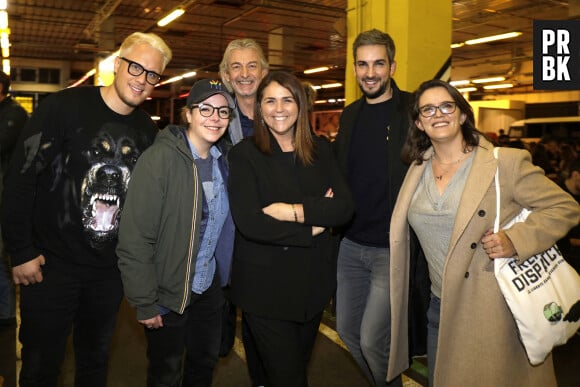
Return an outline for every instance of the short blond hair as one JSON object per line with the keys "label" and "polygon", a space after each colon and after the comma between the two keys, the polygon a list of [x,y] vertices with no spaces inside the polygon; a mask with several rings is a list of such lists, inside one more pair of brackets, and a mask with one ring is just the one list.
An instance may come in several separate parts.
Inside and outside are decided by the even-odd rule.
{"label": "short blond hair", "polygon": [[121,45],[120,50],[120,56],[125,56],[127,52],[133,47],[140,44],[146,44],[157,50],[162,54],[163,58],[163,70],[166,68],[167,64],[171,61],[172,57],[172,51],[162,38],[157,35],[153,33],[149,33],[135,32],[130,35],[125,39]]}

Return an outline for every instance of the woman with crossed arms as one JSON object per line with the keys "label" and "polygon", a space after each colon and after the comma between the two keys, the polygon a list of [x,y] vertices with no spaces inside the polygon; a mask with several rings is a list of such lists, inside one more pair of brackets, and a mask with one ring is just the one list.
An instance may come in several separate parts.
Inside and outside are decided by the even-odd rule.
{"label": "woman with crossed arms", "polygon": [[294,76],[286,72],[272,71],[262,81],[257,92],[254,136],[246,139],[234,147],[229,154],[230,171],[229,184],[230,206],[237,229],[232,272],[231,293],[232,301],[242,309],[256,343],[258,353],[264,367],[269,387],[307,387],[306,370],[323,311],[328,304],[336,285],[336,250],[339,242],[330,229],[348,221],[353,211],[351,196],[326,140],[314,137],[310,130],[306,96],[300,81]]}

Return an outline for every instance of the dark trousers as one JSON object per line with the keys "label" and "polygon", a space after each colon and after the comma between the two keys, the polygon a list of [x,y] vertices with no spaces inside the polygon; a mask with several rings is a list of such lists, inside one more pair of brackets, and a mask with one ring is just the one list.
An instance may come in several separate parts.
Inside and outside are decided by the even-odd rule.
{"label": "dark trousers", "polygon": [[4,377],[4,385],[0,381],[0,386],[5,387],[16,387],[16,360],[17,362],[16,353],[16,321],[14,318],[13,321],[0,321],[0,380]]}
{"label": "dark trousers", "polygon": [[307,365],[310,358],[322,316],[322,311],[312,319],[306,322],[298,322],[265,318],[244,312],[245,318],[255,341],[258,354],[263,364],[267,379],[266,387],[307,387]]}
{"label": "dark trousers", "polygon": [[[148,342],[147,355],[149,362],[147,381],[148,387],[176,387],[181,385],[185,387],[211,386],[215,366],[218,360],[221,341],[222,317],[222,310],[225,298],[216,275],[212,284],[202,295],[193,293],[190,303],[182,315],[171,311],[163,316],[163,327],[158,329],[145,329],[145,334]],[[181,373],[183,363],[183,382],[181,383]],[[183,358],[184,347],[186,353],[184,363]]]}
{"label": "dark trousers", "polygon": [[[12,280],[11,271],[8,265],[7,258],[0,246],[0,376],[4,378],[4,387],[12,387],[16,386],[16,329],[15,298],[14,285]],[[0,245],[2,240],[0,237]]]}
{"label": "dark trousers", "polygon": [[242,335],[242,339],[246,356],[247,367],[253,387],[266,386],[266,376],[265,371],[257,350],[255,340],[247,323],[244,312],[242,314],[241,331]]}
{"label": "dark trousers", "polygon": [[22,344],[22,367],[20,375],[20,386],[56,386],[64,358],[67,339],[72,329],[75,358],[75,386],[106,386],[109,349],[122,296],[122,284],[117,267],[100,270],[91,269],[91,273],[78,273],[74,275],[49,267],[48,262],[43,269],[43,281],[34,285],[20,286],[20,297],[21,323],[19,338]]}

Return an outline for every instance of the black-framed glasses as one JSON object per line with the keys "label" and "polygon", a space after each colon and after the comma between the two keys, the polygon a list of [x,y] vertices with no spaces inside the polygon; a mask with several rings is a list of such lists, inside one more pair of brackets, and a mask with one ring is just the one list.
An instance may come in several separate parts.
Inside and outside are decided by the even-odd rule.
{"label": "black-framed glasses", "polygon": [[442,102],[439,106],[431,105],[426,105],[419,108],[419,111],[422,116],[427,118],[435,115],[438,108],[442,114],[451,114],[455,112],[457,106],[455,102]]}
{"label": "black-framed glasses", "polygon": [[218,115],[220,118],[225,119],[229,118],[232,112],[232,108],[228,106],[222,106],[216,107],[209,104],[195,104],[189,108],[192,109],[198,108],[200,113],[204,117],[211,117],[217,109]]}
{"label": "black-framed glasses", "polygon": [[158,84],[161,79],[161,75],[153,71],[145,69],[143,66],[136,62],[130,60],[124,57],[119,56],[119,60],[120,59],[128,63],[127,69],[129,74],[133,76],[139,76],[145,72],[146,74],[146,82],[154,86]]}

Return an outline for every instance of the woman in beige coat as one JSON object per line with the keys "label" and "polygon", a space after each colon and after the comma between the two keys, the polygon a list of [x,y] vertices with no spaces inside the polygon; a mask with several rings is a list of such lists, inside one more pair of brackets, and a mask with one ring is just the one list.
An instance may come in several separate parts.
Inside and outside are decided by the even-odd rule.
{"label": "woman in beige coat", "polygon": [[[517,256],[523,258],[547,249],[580,220],[580,208],[573,199],[545,176],[540,168],[533,166],[529,152],[508,148],[501,148],[498,161],[493,156],[493,145],[475,129],[473,112],[469,104],[456,89],[444,82],[434,80],[423,83],[416,92],[411,114],[413,122],[403,154],[412,163],[399,194],[390,227],[391,258],[391,300],[392,335],[388,379],[394,378],[409,366],[409,336],[408,317],[410,263],[409,256],[409,225],[416,232],[427,259],[432,294],[428,314],[428,360],[430,368],[430,385],[438,387],[471,386],[540,386],[556,386],[551,354],[540,366],[531,367],[519,339],[514,321],[494,277],[493,258]],[[527,220],[495,235],[491,231],[495,216],[494,175],[499,164],[500,171],[501,201],[501,223],[505,224],[524,207],[534,210]]]}

